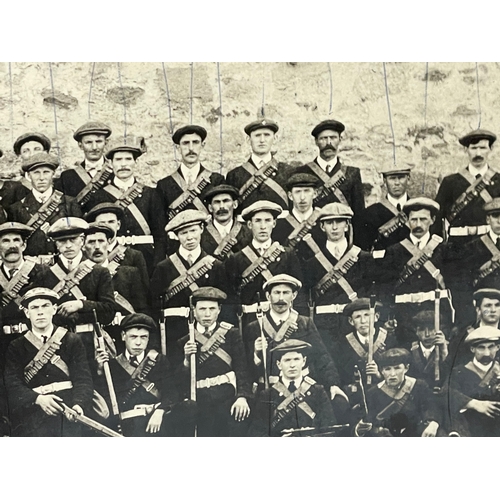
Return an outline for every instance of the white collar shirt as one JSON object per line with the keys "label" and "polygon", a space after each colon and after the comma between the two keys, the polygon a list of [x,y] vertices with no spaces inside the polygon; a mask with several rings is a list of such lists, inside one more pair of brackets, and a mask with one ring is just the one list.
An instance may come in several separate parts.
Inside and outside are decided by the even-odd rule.
{"label": "white collar shirt", "polygon": [[430,239],[430,233],[428,232],[425,234],[420,238],[415,237],[413,234],[410,234],[410,239],[413,244],[419,248],[422,249],[426,246]]}
{"label": "white collar shirt", "polygon": [[103,168],[105,161],[104,156],[102,156],[99,160],[95,162],[91,162],[87,159],[84,160],[84,167],[87,173],[92,177],[93,177]]}
{"label": "white collar shirt", "polygon": [[329,252],[338,260],[343,256],[346,251],[348,247],[348,243],[346,238],[344,238],[338,242],[327,241],[326,243],[326,247]]}
{"label": "white collar shirt", "polygon": [[193,168],[189,168],[183,163],[181,163],[180,168],[181,173],[183,177],[189,185],[195,181],[199,174],[201,169],[201,165],[199,162],[192,167]]}
{"label": "white collar shirt", "polygon": [[[145,351],[143,351],[140,355],[136,356],[137,362],[140,364],[144,359],[145,355]],[[133,356],[127,351],[129,350],[125,350],[125,356],[128,362],[129,361],[130,363],[130,358]]]}
{"label": "white collar shirt", "polygon": [[399,198],[395,198],[388,193],[387,194],[387,199],[395,208],[399,204],[401,209],[408,200],[408,196],[407,193],[406,193]]}
{"label": "white collar shirt", "polygon": [[233,224],[233,220],[229,221],[229,223],[225,225],[220,224],[214,217],[212,220],[214,226],[221,236],[224,237],[230,232]]}
{"label": "white collar shirt", "polygon": [[330,160],[326,161],[319,156],[316,159],[316,161],[322,169],[326,172],[328,172],[328,171],[327,167],[330,166],[332,170],[333,169],[337,163],[338,159],[338,157],[336,156]]}
{"label": "white collar shirt", "polygon": [[113,182],[116,187],[123,191],[125,191],[129,189],[134,185],[135,181],[135,180],[134,176],[132,176],[128,179],[125,181],[123,181],[115,176]]}
{"label": "white collar shirt", "polygon": [[474,178],[478,175],[484,176],[486,173],[489,167],[488,164],[484,165],[481,169],[477,169],[477,168],[470,164],[468,165],[468,169],[470,173]]}
{"label": "white collar shirt", "polygon": [[44,204],[52,195],[53,193],[53,189],[52,187],[43,193],[42,193],[38,191],[34,188],[32,189],[32,193],[37,202]]}
{"label": "white collar shirt", "polygon": [[251,158],[252,161],[257,168],[261,168],[263,166],[267,164],[272,160],[272,156],[270,152],[265,155],[265,156],[261,157],[256,155],[252,153]]}
{"label": "white collar shirt", "polygon": [[[71,260],[71,270],[76,268],[81,262],[83,259],[83,255],[81,251],[75,258]],[[62,263],[66,269],[70,269],[70,267],[69,260],[61,254],[59,257]]]}
{"label": "white collar shirt", "polygon": [[301,223],[308,219],[312,215],[314,211],[314,210],[312,206],[307,212],[303,213],[299,212],[295,207],[292,210],[292,215]]}
{"label": "white collar shirt", "polygon": [[184,259],[184,260],[189,261],[189,255],[191,255],[192,262],[194,262],[198,259],[201,254],[201,246],[196,247],[194,250],[190,251],[186,250],[184,247],[180,246],[178,251],[180,256]]}
{"label": "white collar shirt", "polygon": [[257,250],[262,253],[268,249],[272,244],[272,239],[270,238],[265,242],[261,243],[254,239],[252,241],[252,246]]}

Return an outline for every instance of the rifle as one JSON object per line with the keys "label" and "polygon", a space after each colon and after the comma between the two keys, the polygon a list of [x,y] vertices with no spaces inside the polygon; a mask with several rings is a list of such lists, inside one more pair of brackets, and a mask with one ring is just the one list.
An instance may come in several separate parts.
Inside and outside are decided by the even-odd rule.
{"label": "rifle", "polygon": [[[434,388],[433,390],[435,394],[439,393],[440,389],[439,385],[441,376],[440,373],[440,361],[441,351],[439,345],[435,344],[435,353],[434,376]],[[436,334],[440,329],[440,290],[436,289],[435,293],[434,308],[434,327]]]}
{"label": "rifle", "polygon": [[[368,356],[367,363],[373,362],[374,348],[375,323],[375,308],[376,296],[371,294],[370,298],[369,321],[369,326],[368,349]],[[367,385],[371,385],[372,381],[371,375],[367,375]]]}
{"label": "rifle", "polygon": [[309,311],[309,316],[311,320],[314,320],[315,307],[315,303],[313,297],[313,293],[312,288],[310,288],[309,293],[308,307]]}
{"label": "rifle", "polygon": [[[190,398],[192,401],[196,401],[196,354],[194,353],[190,355]],[[192,298],[190,295],[189,302],[189,318],[188,322],[189,332],[189,338],[190,342],[195,342],[194,319],[194,310],[192,302]]]}
{"label": "rifle", "polygon": [[84,425],[89,428],[98,432],[107,437],[124,437],[123,435],[96,421],[86,416],[80,414],[62,402],[57,403],[63,407],[63,414],[69,421],[78,422]]}
{"label": "rifle", "polygon": [[363,418],[367,417],[368,413],[368,407],[367,405],[365,389],[363,383],[360,371],[357,365],[355,365],[354,368],[354,381],[355,385],[359,388],[362,398],[361,404],[362,404],[363,415],[362,419]]}
{"label": "rifle", "polygon": [[[111,373],[108,360],[103,365],[103,369],[109,393],[111,404],[112,409],[112,413],[115,417],[119,415],[119,409],[116,394],[114,387]],[[93,322],[99,348],[105,351],[106,349],[104,339],[97,316],[95,308],[91,311],[93,311]]]}
{"label": "rifle", "polygon": [[337,424],[323,427],[311,427],[293,428],[285,429],[280,432],[283,434],[291,434],[307,432],[312,434],[307,437],[319,437],[325,435],[336,434],[337,432],[350,427],[350,424]]}
{"label": "rifle", "polygon": [[164,311],[165,303],[163,294],[160,298],[160,325],[159,323],[160,331],[160,335],[161,351],[164,356],[166,355],[166,319]]}
{"label": "rifle", "polygon": [[267,350],[265,347],[265,337],[263,327],[263,313],[261,305],[260,297],[260,293],[258,291],[257,296],[257,308],[256,315],[260,330],[260,336],[262,343],[262,352],[264,372],[264,377],[265,389],[269,389],[269,378],[267,370]]}

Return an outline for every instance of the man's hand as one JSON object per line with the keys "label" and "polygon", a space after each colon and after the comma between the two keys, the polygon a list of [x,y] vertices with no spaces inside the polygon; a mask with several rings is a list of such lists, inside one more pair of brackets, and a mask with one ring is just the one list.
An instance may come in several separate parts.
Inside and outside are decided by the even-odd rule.
{"label": "man's hand", "polygon": [[108,353],[106,349],[98,348],[97,347],[96,352],[97,371],[99,375],[102,375],[104,363],[108,362],[110,358]]}
{"label": "man's hand", "polygon": [[266,339],[261,339],[263,338],[259,336],[256,340],[254,344],[254,349],[256,354],[259,354],[263,349],[267,349],[268,344]]}
{"label": "man's hand", "polygon": [[184,349],[184,365],[188,367],[190,366],[190,357],[192,354],[196,354],[197,350],[197,345],[195,341],[189,341],[185,344]]}
{"label": "man's hand", "polygon": [[436,437],[439,425],[436,421],[431,421],[424,430],[422,434],[422,437]]}
{"label": "man's hand", "polygon": [[375,361],[372,361],[366,364],[366,375],[370,375],[375,377],[380,380],[381,376],[378,367]]}
{"label": "man's hand", "polygon": [[250,408],[245,397],[239,397],[232,406],[230,412],[233,417],[233,414],[236,421],[242,421],[249,416],[250,412]]}
{"label": "man's hand", "polygon": [[466,405],[466,409],[472,409],[478,412],[486,415],[491,418],[500,417],[500,402],[484,401],[473,399]]}
{"label": "man's hand", "polygon": [[46,395],[39,395],[36,399],[35,404],[39,405],[46,414],[50,416],[54,416],[60,414],[64,411],[62,406],[57,403],[64,401],[60,397],[54,394],[48,394]]}
{"label": "man's hand", "polygon": [[437,331],[435,335],[434,344],[435,346],[439,346],[440,350],[440,358],[441,360],[445,360],[448,355],[448,345],[445,337],[443,332],[441,331]]}
{"label": "man's hand", "polygon": [[164,413],[164,409],[156,409],[152,414],[150,419],[149,420],[146,428],[146,432],[151,433],[155,433],[159,432],[161,426]]}
{"label": "man's hand", "polygon": [[374,424],[365,422],[361,419],[357,425],[356,424],[355,431],[355,435],[359,437],[361,437],[372,430]]}
{"label": "man's hand", "polygon": [[350,400],[348,398],[344,391],[337,386],[331,386],[330,388],[331,400],[333,400],[337,395],[343,397],[348,401]]}
{"label": "man's hand", "polygon": [[58,314],[59,314],[65,317],[69,316],[69,315],[77,312],[83,308],[83,302],[80,300],[73,300],[65,302],[63,304],[59,305],[58,310]]}

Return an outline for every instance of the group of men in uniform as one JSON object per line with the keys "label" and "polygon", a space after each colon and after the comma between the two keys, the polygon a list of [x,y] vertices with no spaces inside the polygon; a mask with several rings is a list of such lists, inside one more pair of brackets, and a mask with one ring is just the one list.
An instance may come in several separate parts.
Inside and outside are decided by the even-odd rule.
{"label": "group of men in uniform", "polygon": [[496,358],[500,343],[500,177],[487,161],[497,136],[487,130],[475,130],[461,138],[469,165],[443,179],[435,198],[409,196],[411,168],[394,165],[381,171],[387,194],[378,202],[366,207],[360,169],[345,165],[338,156],[345,126],[337,120],[324,120],[311,131],[319,153],[314,160],[297,168],[277,160],[274,154],[279,125],[265,117],[244,127],[252,154],[243,164],[230,170],[226,177],[201,165],[207,130],[194,124],[177,129],[172,138],[182,158],[178,168],[151,188],[137,179],[137,160],[147,149],[143,138],[132,136],[113,142],[111,129],[102,122],[87,122],[73,134],[85,159],[66,169],[50,151],[51,141],[40,132],[23,134],[14,144],[24,175],[21,181],[4,181],[0,187],[0,281],[1,297],[0,368],[4,376],[0,392],[0,434],[16,436],[457,436],[500,435],[500,366]]}

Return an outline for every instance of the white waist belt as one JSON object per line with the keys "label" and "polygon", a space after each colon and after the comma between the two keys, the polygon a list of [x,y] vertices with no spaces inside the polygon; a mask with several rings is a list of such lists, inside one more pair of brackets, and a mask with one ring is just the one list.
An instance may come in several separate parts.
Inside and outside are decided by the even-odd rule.
{"label": "white waist belt", "polygon": [[[247,305],[243,304],[242,306],[242,310],[243,314],[245,314],[256,313],[257,311],[258,304],[256,302],[255,304]],[[260,304],[263,312],[267,312],[270,308],[270,303],[267,301],[262,301]]]}
{"label": "white waist belt", "polygon": [[2,328],[4,334],[8,335],[9,334],[19,334],[24,333],[28,331],[28,327],[27,325],[23,323],[19,323],[19,324],[8,325],[4,325]]}
{"label": "white waist belt", "polygon": [[134,409],[130,410],[120,413],[121,420],[125,420],[128,419],[142,416],[146,416],[150,414],[155,410],[158,405],[152,404],[143,404],[139,405],[134,405]]}
{"label": "white waist belt", "polygon": [[189,307],[181,306],[179,307],[175,307],[163,309],[163,315],[166,317],[183,317],[188,318],[189,316]]}
{"label": "white waist belt", "polygon": [[[435,291],[431,291],[427,292],[423,292],[404,294],[395,296],[395,303],[418,303],[435,300]],[[450,298],[449,290],[445,289],[446,290],[439,290],[439,298]]]}
{"label": "white waist belt", "polygon": [[94,331],[94,327],[93,324],[80,324],[75,326],[75,333],[83,333],[92,332]]}
{"label": "white waist belt", "polygon": [[236,372],[232,371],[225,374],[214,377],[208,378],[198,381],[197,380],[196,387],[199,389],[208,388],[225,384],[232,384],[236,389],[236,378],[235,373]]}
{"label": "white waist belt", "polygon": [[339,314],[343,313],[343,311],[347,304],[331,304],[329,305],[324,305],[316,306],[316,314],[324,314],[328,313],[335,314]]}
{"label": "white waist belt", "polygon": [[57,392],[64,390],[73,388],[73,385],[71,381],[65,381],[61,382],[57,382],[50,384],[41,386],[31,389],[41,395],[49,394]]}
{"label": "white waist belt", "polygon": [[152,235],[134,235],[130,236],[120,236],[116,237],[116,241],[120,244],[125,245],[152,244],[153,244],[154,240]]}
{"label": "white waist belt", "polygon": [[452,227],[449,228],[449,236],[470,236],[487,234],[489,229],[489,225],[481,225],[479,226],[474,226]]}

